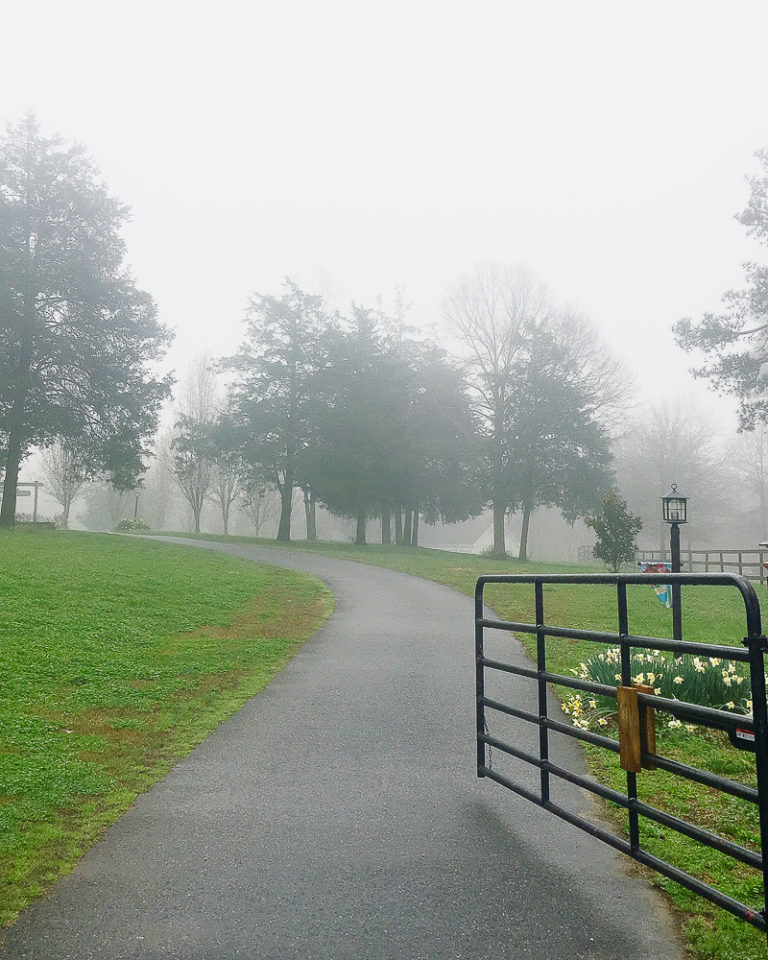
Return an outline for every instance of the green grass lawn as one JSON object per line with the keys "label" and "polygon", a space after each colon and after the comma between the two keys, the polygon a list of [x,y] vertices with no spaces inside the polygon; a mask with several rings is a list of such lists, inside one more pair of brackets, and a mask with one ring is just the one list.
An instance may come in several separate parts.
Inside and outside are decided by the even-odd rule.
{"label": "green grass lawn", "polygon": [[[420,549],[342,544],[294,542],[290,547],[395,569],[438,582],[472,595],[478,575],[493,573],[539,573],[606,572],[600,568],[549,563],[501,562],[475,556]],[[750,804],[659,771],[639,774],[640,799],[746,846],[756,846],[758,835],[756,811]],[[701,960],[756,960],[768,957],[765,935],[652,871],[643,871],[650,880],[667,892],[680,919],[684,938],[692,956]],[[758,873],[656,825],[643,820],[642,843],[652,853],[701,878],[743,902],[759,907],[765,901]],[[668,729],[665,716],[658,714],[659,753],[754,786],[753,756],[732,748],[724,734],[699,728],[693,733]],[[697,587],[683,590],[684,639],[739,646],[745,633],[743,602],[735,589]],[[617,631],[616,588],[559,586],[545,587],[545,619],[548,624]],[[662,637],[671,637],[671,611],[659,604],[649,586],[628,587],[630,633]],[[485,596],[500,617],[517,621],[534,621],[533,587],[491,585]],[[547,644],[549,669],[565,675],[600,649],[588,642],[550,639]],[[587,746],[588,763],[594,776],[621,791],[627,783],[615,754]],[[626,813],[605,803],[606,814],[620,830],[625,828]],[[519,637],[533,655],[535,640],[525,634]],[[471,623],[467,625],[468,656],[473,646]],[[618,737],[612,725],[603,732]],[[280,549],[273,541],[257,541]]]}
{"label": "green grass lawn", "polygon": [[77,861],[98,835],[144,791],[273,676],[332,611],[333,597],[312,577],[225,556],[132,538],[23,530],[0,531],[0,926],[5,924]]}

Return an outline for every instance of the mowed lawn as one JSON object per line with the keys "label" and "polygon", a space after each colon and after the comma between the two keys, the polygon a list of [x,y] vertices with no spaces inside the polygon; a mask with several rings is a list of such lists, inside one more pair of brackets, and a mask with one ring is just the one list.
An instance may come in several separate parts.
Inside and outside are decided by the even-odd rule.
{"label": "mowed lawn", "polygon": [[[501,562],[481,557],[425,549],[296,542],[291,547],[395,569],[438,582],[472,595],[478,577],[484,574],[606,572],[604,568],[548,563]],[[757,810],[752,804],[658,770],[638,775],[640,799],[748,847],[758,848]],[[668,893],[680,919],[685,943],[696,960],[765,960],[768,956],[765,935],[675,884],[643,868],[631,866]],[[760,907],[765,901],[759,873],[674,832],[643,819],[640,836],[644,848],[749,905]],[[754,755],[733,749],[725,734],[697,727],[692,733],[667,727],[671,717],[657,714],[658,753],[755,787]],[[693,587],[683,590],[683,619],[685,640],[740,646],[746,631],[743,602],[735,588]],[[559,585],[545,587],[545,620],[547,624],[617,632],[616,587]],[[659,603],[649,585],[628,587],[629,626],[632,634],[671,637],[671,611]],[[535,621],[533,586],[488,586],[486,600],[502,618],[520,622]],[[604,648],[590,642],[551,639],[547,641],[549,670],[566,675]],[[616,754],[587,745],[587,757],[593,776],[620,791],[625,790],[626,778]],[[626,832],[626,813],[607,803],[601,805],[605,817],[613,821],[617,830]],[[523,645],[535,657],[535,638],[521,634]],[[473,656],[472,623],[467,621],[467,655]],[[597,731],[618,738],[615,722]],[[757,590],[761,603],[766,600],[764,587]],[[570,691],[562,688],[557,691],[564,701]],[[467,699],[474,698],[474,686],[467,689]],[[744,688],[733,697],[750,696]],[[487,789],[504,789],[489,782]],[[492,730],[493,716],[489,710],[488,719]],[[763,612],[768,617],[768,601]]]}
{"label": "mowed lawn", "polygon": [[269,681],[332,612],[333,598],[324,586],[311,577],[208,552],[126,537],[22,529],[0,532],[0,897],[0,924],[4,925],[78,860],[100,833],[171,766]]}

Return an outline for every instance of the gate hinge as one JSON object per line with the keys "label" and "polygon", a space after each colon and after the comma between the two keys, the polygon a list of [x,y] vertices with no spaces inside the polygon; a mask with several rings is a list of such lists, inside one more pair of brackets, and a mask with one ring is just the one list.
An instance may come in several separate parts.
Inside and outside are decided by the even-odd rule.
{"label": "gate hinge", "polygon": [[741,643],[748,648],[752,647],[756,641],[759,643],[759,649],[763,652],[768,652],[768,638],[762,633],[759,637],[744,637]]}

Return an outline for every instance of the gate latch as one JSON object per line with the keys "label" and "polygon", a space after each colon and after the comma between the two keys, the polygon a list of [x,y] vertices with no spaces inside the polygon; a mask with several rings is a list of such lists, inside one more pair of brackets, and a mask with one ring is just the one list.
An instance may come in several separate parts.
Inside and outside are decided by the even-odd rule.
{"label": "gate latch", "polygon": [[617,688],[620,758],[621,767],[628,772],[638,773],[644,768],[650,770],[655,769],[655,765],[647,761],[643,764],[643,755],[656,753],[655,709],[640,702],[638,694],[654,695],[654,688],[638,684],[631,687],[621,686]]}

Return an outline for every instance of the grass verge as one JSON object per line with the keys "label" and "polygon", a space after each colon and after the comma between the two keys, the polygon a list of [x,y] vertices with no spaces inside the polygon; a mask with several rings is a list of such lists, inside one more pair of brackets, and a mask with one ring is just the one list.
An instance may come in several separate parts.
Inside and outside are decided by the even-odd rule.
{"label": "grass verge", "polygon": [[[358,547],[347,544],[294,542],[289,547],[385,567],[429,579],[472,595],[478,575],[491,573],[590,572],[590,567],[547,563],[501,562],[474,556],[431,550],[377,546]],[[758,845],[758,825],[754,806],[660,771],[643,772],[639,777],[640,799],[748,847]],[[691,956],[701,960],[762,960],[768,956],[765,935],[675,884],[648,871],[642,872],[669,895],[681,922],[683,936]],[[746,903],[759,906],[765,899],[757,873],[659,826],[643,820],[642,841],[644,848]],[[739,646],[745,630],[742,600],[733,588],[687,588],[683,595],[684,639]],[[669,729],[659,714],[659,753],[754,786],[753,756],[733,749],[723,734],[698,728],[693,734]],[[545,621],[552,624],[610,631],[617,631],[615,590],[605,587],[558,586],[545,588]],[[671,636],[671,612],[661,605],[647,586],[628,588],[630,632],[657,637]],[[529,622],[535,619],[532,587],[488,587],[487,600],[502,618]],[[566,674],[601,649],[591,642],[548,639],[548,665],[553,671]],[[587,758],[593,776],[621,791],[627,782],[616,755],[587,745]],[[606,804],[607,814],[619,830],[626,830],[625,812]],[[283,549],[272,541],[229,538]],[[520,638],[533,656],[535,640],[525,635]],[[468,624],[468,650],[473,640]],[[616,737],[618,733],[610,728],[604,732]]]}
{"label": "grass verge", "polygon": [[9,924],[20,910],[72,867],[90,845],[136,798],[267,682],[332,612],[333,597],[312,577],[225,556],[138,539],[20,529],[0,532],[0,646],[3,668],[0,672],[0,927]]}

